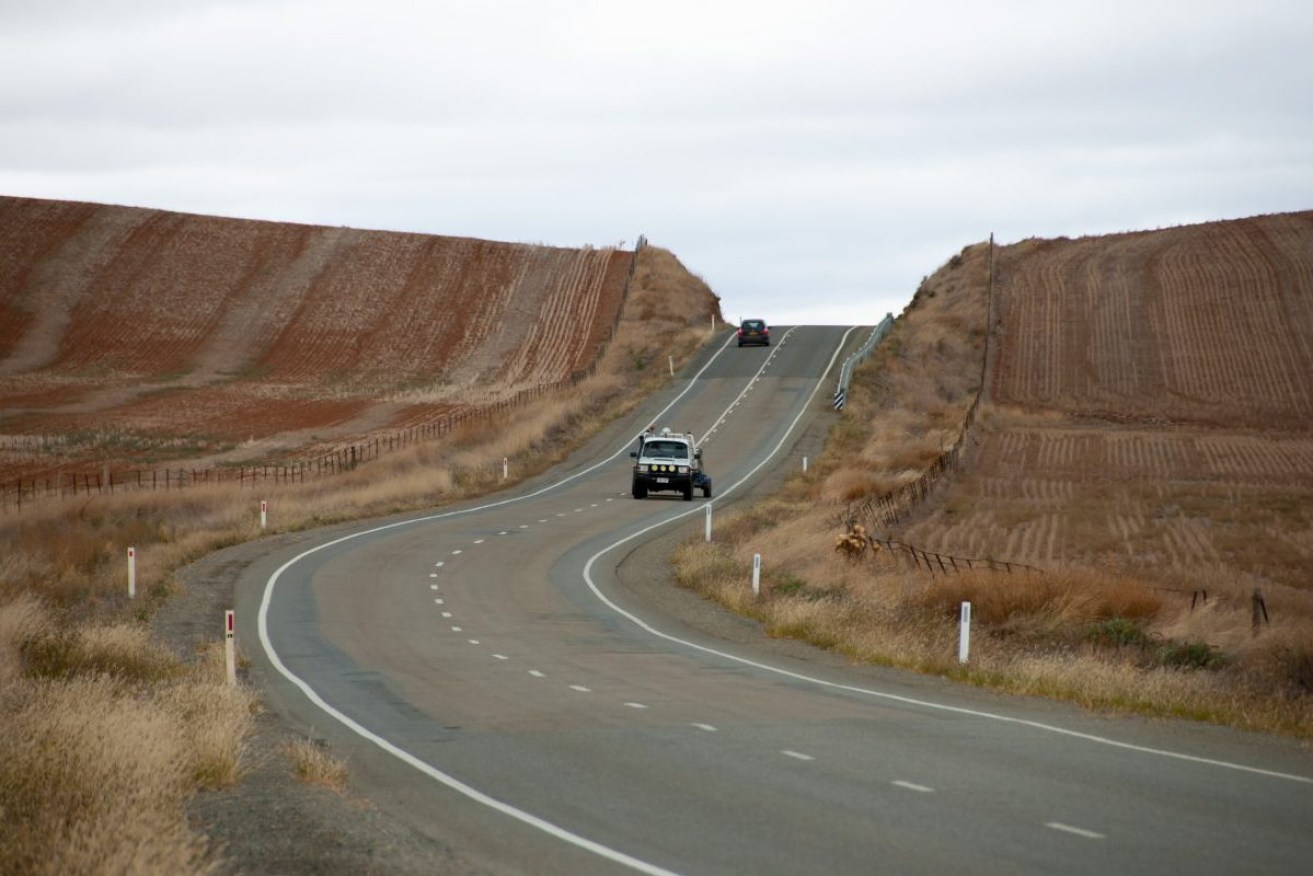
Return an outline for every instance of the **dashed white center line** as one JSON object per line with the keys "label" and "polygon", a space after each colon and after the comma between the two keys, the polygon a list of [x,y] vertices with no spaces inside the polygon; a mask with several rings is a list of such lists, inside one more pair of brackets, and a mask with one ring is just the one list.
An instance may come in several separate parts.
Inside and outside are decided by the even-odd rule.
{"label": "dashed white center line", "polygon": [[713,725],[702,723],[693,723],[689,725],[707,732],[718,732],[718,728]]}
{"label": "dashed white center line", "polygon": [[463,553],[464,552],[460,549],[455,549],[451,551],[452,555],[459,555]]}
{"label": "dashed white center line", "polygon": [[497,536],[505,536],[509,534],[509,531],[499,531]]}
{"label": "dashed white center line", "polygon": [[470,645],[477,646],[481,644],[480,640],[474,639],[469,639],[467,640]]}
{"label": "dashed white center line", "polygon": [[440,568],[444,566],[445,565],[445,561],[439,561],[435,563],[435,566]]}
{"label": "dashed white center line", "polygon": [[569,685],[570,689],[583,693],[592,692],[588,687],[581,685]]}
{"label": "dashed white center line", "polygon": [[924,793],[931,793],[934,789],[930,787],[906,781],[898,780],[891,783],[896,786],[908,790]]}
{"label": "dashed white center line", "polygon": [[431,584],[429,589],[436,591],[439,589],[439,585],[435,584]]}
{"label": "dashed white center line", "polygon": [[532,669],[528,671],[531,676],[538,678],[544,678],[545,674],[537,670]]}
{"label": "dashed white center line", "polygon": [[451,631],[459,633],[459,632],[463,632],[463,628],[459,626],[451,626]]}
{"label": "dashed white center line", "polygon": [[438,605],[442,605],[445,604],[444,599],[440,598],[435,598],[434,602]]}
{"label": "dashed white center line", "polygon": [[524,530],[525,530],[529,529],[529,525],[525,524],[519,525],[519,529]]}
{"label": "dashed white center line", "polygon": [[640,710],[646,709],[649,707],[644,704],[635,702],[627,702],[623,704],[630,708]]}
{"label": "dashed white center line", "polygon": [[439,577],[438,573],[434,572],[435,573],[429,573],[429,577],[433,579],[435,579]]}
{"label": "dashed white center line", "polygon": [[441,614],[444,619],[450,619],[452,616],[451,612],[447,611],[443,611]]}
{"label": "dashed white center line", "polygon": [[781,750],[780,753],[788,757],[803,761],[810,761],[814,760],[814,757],[803,753],[791,750]]}
{"label": "dashed white center line", "polygon": [[491,656],[498,660],[504,661],[509,660],[508,656],[501,654],[495,653]]}
{"label": "dashed white center line", "polygon": [[548,522],[547,519],[543,518],[545,519],[540,519],[539,518],[538,523],[542,524]]}
{"label": "dashed white center line", "polygon": [[1105,835],[1092,831],[1057,822],[1049,822],[1044,825],[1048,828],[1089,839],[1101,839],[1106,838]]}

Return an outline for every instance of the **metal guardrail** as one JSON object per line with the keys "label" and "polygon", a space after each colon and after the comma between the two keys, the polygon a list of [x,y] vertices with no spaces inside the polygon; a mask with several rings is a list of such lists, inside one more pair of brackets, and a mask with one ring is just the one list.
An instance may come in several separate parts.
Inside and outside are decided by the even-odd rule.
{"label": "metal guardrail", "polygon": [[834,410],[842,410],[846,403],[846,395],[851,379],[853,369],[864,361],[893,325],[895,319],[890,312],[875,328],[872,333],[859,350],[846,358],[841,367],[838,385],[834,394],[833,404]]}

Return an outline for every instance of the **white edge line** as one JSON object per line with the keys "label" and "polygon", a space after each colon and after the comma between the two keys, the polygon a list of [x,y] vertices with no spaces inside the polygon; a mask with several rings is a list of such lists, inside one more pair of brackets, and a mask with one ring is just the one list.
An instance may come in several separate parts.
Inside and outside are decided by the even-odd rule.
{"label": "white edge line", "polygon": [[[303,693],[311,703],[348,729],[420,772],[475,801],[522,822],[558,839],[635,870],[655,876],[675,876],[672,872],[633,857],[571,832],[548,821],[490,796],[436,768],[366,728],[324,700],[307,682],[296,675],[282,662],[268,635],[268,614],[277,581],[291,567],[310,555],[350,540],[383,531],[463,515],[476,513],[542,495],[604,466],[626,452],[632,442],[626,440],[613,454],[574,474],[522,496],[511,497],[471,508],[451,511],[404,520],[335,538],[299,553],[278,567],[266,581],[257,617],[258,636],[262,647],[275,670]],[[728,347],[734,336],[728,333],[725,342],[689,380],[687,386],[652,418],[657,420],[675,406],[696,384],[697,379],[711,366]],[[531,669],[531,674],[542,675]]]}
{"label": "white edge line", "polygon": [[[924,708],[1013,724],[1121,749],[1301,783],[1313,784],[1313,778],[1254,767],[1242,764],[1138,745],[1026,719],[932,702],[827,680],[767,664],[686,640],[659,630],[638,616],[622,608],[603,593],[592,578],[592,569],[598,559],[617,548],[673,521],[701,511],[706,505],[699,505],[641,529],[600,550],[589,558],[583,572],[585,584],[601,602],[617,614],[658,638],[707,654],[787,678],[823,687]],[[824,380],[824,373],[803,407],[772,451],[743,478],[718,494],[720,501],[748,481],[778,453],[804,415]],[[845,334],[826,369],[827,375],[854,326]]]}

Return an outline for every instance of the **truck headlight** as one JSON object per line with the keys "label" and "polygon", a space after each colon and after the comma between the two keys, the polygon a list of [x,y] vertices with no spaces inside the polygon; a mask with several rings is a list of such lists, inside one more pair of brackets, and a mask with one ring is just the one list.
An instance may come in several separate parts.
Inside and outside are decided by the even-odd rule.
{"label": "truck headlight", "polygon": [[649,466],[645,464],[637,464],[636,467],[636,471],[640,473],[647,473],[649,469]]}
{"label": "truck headlight", "polygon": [[679,466],[678,471],[681,474],[687,474],[689,471],[689,467],[685,466]]}

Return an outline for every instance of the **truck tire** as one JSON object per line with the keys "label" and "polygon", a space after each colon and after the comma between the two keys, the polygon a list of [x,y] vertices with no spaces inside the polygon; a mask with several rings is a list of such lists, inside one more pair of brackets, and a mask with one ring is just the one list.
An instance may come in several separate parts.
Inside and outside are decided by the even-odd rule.
{"label": "truck tire", "polygon": [[639,500],[645,499],[647,495],[647,489],[645,485],[638,483],[634,483],[632,489],[632,494],[634,499]]}
{"label": "truck tire", "polygon": [[683,487],[683,499],[686,501],[691,501],[693,497],[693,486],[691,480]]}
{"label": "truck tire", "polygon": [[707,499],[712,498],[712,487],[709,485],[702,487],[703,497]]}

